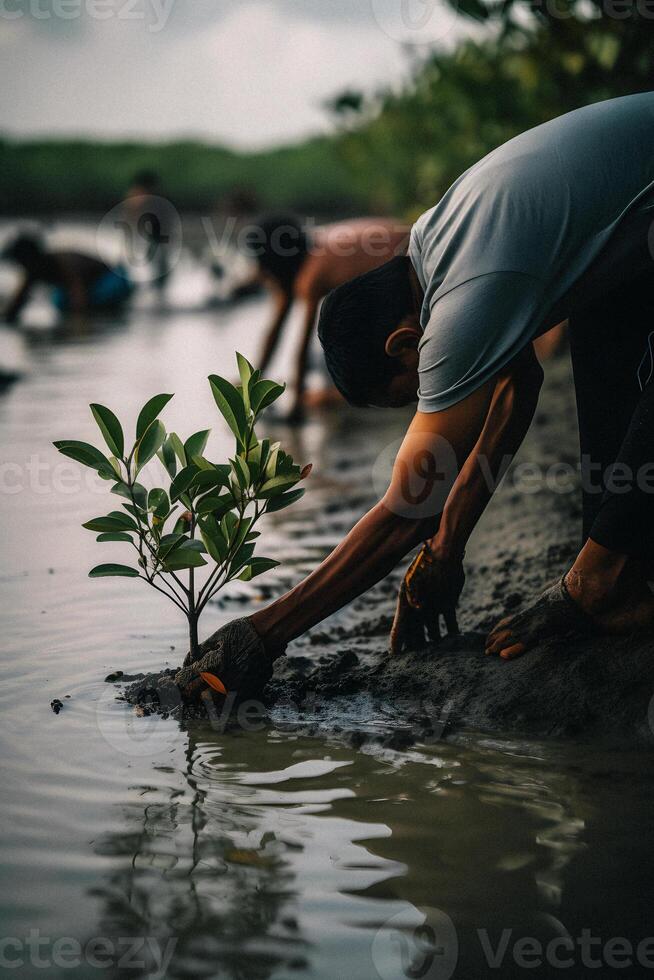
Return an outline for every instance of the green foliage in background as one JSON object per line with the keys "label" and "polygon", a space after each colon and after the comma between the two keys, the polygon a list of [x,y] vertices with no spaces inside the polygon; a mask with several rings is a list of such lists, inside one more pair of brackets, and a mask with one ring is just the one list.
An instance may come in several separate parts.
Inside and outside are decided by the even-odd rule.
{"label": "green foliage in background", "polygon": [[[339,151],[350,172],[358,194],[369,188],[369,209],[413,218],[436,202],[459,175],[488,152],[515,135],[563,113],[597,101],[654,88],[654,20],[639,16],[637,4],[595,0],[504,0],[466,0],[455,5],[462,17],[484,23],[483,39],[463,39],[452,51],[436,50],[414,64],[408,82],[399,90],[388,90],[370,98],[349,89],[327,104],[341,131]],[[606,11],[615,9],[619,16],[609,16]]]}
{"label": "green foliage in background", "polygon": [[134,175],[141,170],[154,170],[160,175],[161,191],[180,211],[209,213],[225,204],[224,199],[239,191],[254,194],[257,199],[256,209],[294,209],[308,213],[355,213],[364,201],[355,194],[346,166],[339,156],[334,139],[318,138],[298,144],[258,153],[244,154],[196,142],[176,142],[163,144],[103,143],[81,140],[45,140],[22,142],[0,139],[0,213],[8,215],[78,212],[105,213],[123,199]]}
{"label": "green foliage in background", "polygon": [[[241,382],[237,387],[215,374],[209,378],[215,402],[236,439],[235,456],[223,465],[210,462],[204,455],[210,429],[196,432],[184,441],[174,432],[168,433],[158,417],[173,395],[157,394],[147,402],[138,416],[134,442],[127,447],[121,422],[109,408],[95,403],[90,406],[110,455],[85,442],[66,440],[53,443],[60,453],[95,470],[100,477],[112,483],[111,492],[121,499],[122,508],[86,522],[83,527],[97,534],[97,542],[131,545],[134,564],[102,563],[88,573],[93,578],[116,576],[141,579],[171,600],[188,618],[191,655],[195,656],[198,647],[197,620],[209,600],[225,585],[236,578],[248,581],[279,564],[271,558],[255,556],[256,526],[262,515],[283,509],[299,499],[305,490],[295,487],[311,468],[301,470],[279,445],[256,437],[255,424],[262,412],[282,394],[284,386],[262,378],[242,355],[236,354]],[[162,467],[163,485],[147,489],[138,479],[144,468],[156,455]],[[204,583],[198,588],[195,573],[198,568],[206,568]]]}

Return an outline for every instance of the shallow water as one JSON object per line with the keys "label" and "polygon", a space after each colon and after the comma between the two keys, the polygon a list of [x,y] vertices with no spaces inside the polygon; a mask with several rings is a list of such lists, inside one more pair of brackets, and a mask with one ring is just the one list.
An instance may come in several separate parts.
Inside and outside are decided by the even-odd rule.
{"label": "shallow water", "polygon": [[[465,735],[400,752],[371,741],[355,749],[344,736],[297,731],[280,715],[260,730],[221,734],[203,722],[182,730],[174,720],[135,717],[103,677],[116,668],[135,671],[179,663],[185,651],[184,625],[167,601],[130,580],[89,581],[86,570],[102,559],[93,536],[78,525],[106,509],[106,483],[91,481],[50,447],[54,438],[96,439],[87,403],[98,400],[132,420],[145,399],[157,391],[177,392],[163,416],[168,426],[186,432],[214,424],[209,453],[217,459],[231,449],[204,378],[211,372],[230,374],[234,348],[253,356],[266,310],[258,301],[224,312],[163,312],[146,304],[118,323],[28,334],[23,355],[29,374],[0,398],[2,461],[2,760],[2,966],[17,976],[138,976],[257,978],[363,978],[519,976],[567,975],[650,975],[654,945],[640,947],[640,967],[617,969],[652,934],[651,840],[652,756],[553,742],[538,744]],[[284,558],[284,568],[206,610],[202,636],[293,582],[329,550],[374,496],[373,463],[402,434],[402,415],[343,412],[316,418],[300,432],[267,422],[300,461],[314,461],[310,491],[300,505],[269,520],[261,551]],[[575,950],[550,945],[545,966],[531,969],[541,944],[567,935]],[[315,633],[366,615],[366,603],[357,603]],[[393,723],[377,715],[366,721],[381,730]],[[319,656],[319,643],[301,647],[303,655]],[[65,702],[59,716],[49,709],[53,697]]]}

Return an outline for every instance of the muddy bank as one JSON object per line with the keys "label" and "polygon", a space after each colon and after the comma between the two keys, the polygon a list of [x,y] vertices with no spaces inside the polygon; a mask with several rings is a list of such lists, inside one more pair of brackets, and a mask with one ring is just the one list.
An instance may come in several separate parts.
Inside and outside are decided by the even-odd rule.
{"label": "muddy bank", "polygon": [[[568,358],[562,358],[549,366],[538,413],[524,446],[471,541],[466,560],[467,581],[461,604],[462,637],[394,658],[387,656],[387,641],[400,570],[343,612],[292,644],[263,692],[264,704],[302,714],[306,702],[318,703],[321,714],[337,726],[339,712],[347,714],[349,728],[356,727],[356,712],[344,709],[345,701],[368,695],[382,710],[393,708],[396,720],[415,719],[409,727],[416,739],[429,730],[450,731],[466,726],[489,732],[535,735],[581,735],[628,741],[652,741],[650,702],[654,693],[654,637],[589,638],[570,637],[560,641],[547,641],[527,655],[509,664],[483,655],[483,637],[502,615],[516,611],[568,568],[578,548],[580,517],[574,396]],[[175,699],[171,673],[142,680],[125,690],[128,701],[149,703],[143,693],[164,686],[169,709]],[[315,521],[329,522],[329,515],[318,513]],[[242,604],[234,615],[248,615]]]}
{"label": "muddy bank", "polygon": [[266,692],[271,703],[288,700],[300,709],[318,695],[324,711],[329,712],[329,700],[364,692],[394,707],[400,721],[403,713],[415,727],[415,737],[466,728],[488,732],[530,735],[580,735],[641,742],[653,742],[654,707],[650,705],[654,692],[654,655],[653,642],[606,638],[567,642],[567,648],[555,642],[545,643],[529,655],[510,663],[483,655],[483,635],[466,634],[456,640],[445,640],[440,647],[395,657],[379,656],[379,642],[368,640],[345,641],[346,650],[330,662],[308,672],[304,663],[295,666],[292,658],[282,665]]}

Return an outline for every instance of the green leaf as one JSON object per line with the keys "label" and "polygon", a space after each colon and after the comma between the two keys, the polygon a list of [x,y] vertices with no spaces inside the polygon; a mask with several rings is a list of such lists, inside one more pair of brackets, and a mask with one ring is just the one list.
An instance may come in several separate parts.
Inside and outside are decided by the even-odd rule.
{"label": "green leaf", "polygon": [[113,471],[113,478],[122,481],[122,477],[120,461],[115,457],[113,456],[109,458],[109,462]]}
{"label": "green leaf", "polygon": [[261,442],[260,447],[260,454],[258,459],[259,465],[259,474],[263,473],[266,469],[267,464],[270,452],[270,443],[268,439],[264,438]]}
{"label": "green leaf", "polygon": [[127,542],[132,543],[132,539],[129,533],[123,532],[106,532],[98,535],[95,541],[102,542]]}
{"label": "green leaf", "polygon": [[278,454],[275,475],[294,475],[299,480],[301,471],[300,467],[295,464],[292,457],[280,450]]}
{"label": "green leaf", "polygon": [[243,567],[245,565],[249,563],[254,551],[255,546],[253,544],[243,543],[237,551],[230,564],[230,577],[234,577]]}
{"label": "green leaf", "polygon": [[229,476],[232,468],[228,465],[220,465],[214,466],[209,470],[202,470],[198,471],[193,479],[192,484],[193,489],[199,492],[203,492],[218,487],[229,487]]}
{"label": "green leaf", "polygon": [[281,493],[287,488],[298,482],[299,476],[293,475],[282,475],[276,476],[270,479],[263,484],[257,494],[257,498],[264,499],[268,497],[276,496]]}
{"label": "green leaf", "polygon": [[206,553],[206,548],[203,541],[195,538],[190,538],[183,547],[203,553]]}
{"label": "green leaf", "polygon": [[184,534],[180,532],[174,532],[169,534],[162,536],[157,552],[157,557],[162,560],[183,541],[188,540]]}
{"label": "green leaf", "polygon": [[205,566],[207,562],[200,552],[188,542],[173,549],[164,562],[164,567],[168,570],[172,571]]}
{"label": "green leaf", "polygon": [[245,540],[252,522],[252,518],[242,518],[236,537],[232,543],[233,548],[238,551],[238,550]]}
{"label": "green leaf", "polygon": [[183,467],[187,465],[187,461],[183,444],[179,436],[175,432],[171,432],[169,436],[170,442],[181,465]]}
{"label": "green leaf", "polygon": [[263,557],[257,557],[252,559],[243,572],[238,577],[240,580],[249,581],[253,578],[270,570],[280,564],[278,561]]}
{"label": "green leaf", "polygon": [[160,488],[153,488],[148,495],[148,510],[152,512],[155,516],[162,519],[168,516],[170,509],[170,503],[168,495],[164,489]]}
{"label": "green leaf", "polygon": [[122,514],[119,512],[115,512],[104,517],[98,517],[87,522],[82,525],[85,528],[92,531],[101,533],[134,530],[136,526],[132,519],[126,514]]}
{"label": "green leaf", "polygon": [[231,462],[234,470],[239,487],[244,490],[249,486],[251,478],[248,466],[240,456],[236,456]]}
{"label": "green leaf", "polygon": [[146,429],[138,443],[135,455],[136,465],[137,472],[141,470],[152,458],[163,443],[166,437],[166,432],[162,422],[157,419]]}
{"label": "green leaf", "polygon": [[237,351],[236,356],[239,373],[241,381],[242,391],[242,396],[246,412],[248,415],[250,411],[249,388],[250,379],[254,370],[252,365],[248,362],[246,358]]}
{"label": "green leaf", "polygon": [[285,391],[285,385],[281,385],[275,382],[266,380],[259,380],[252,388],[250,395],[251,406],[252,410],[256,415],[275,401]]}
{"label": "green leaf", "polygon": [[221,413],[242,447],[246,449],[247,429],[247,422],[245,409],[242,396],[233,385],[225,379],[213,374],[209,379],[215,401]]}
{"label": "green leaf", "polygon": [[91,404],[90,407],[93,415],[112,454],[117,457],[122,458],[124,450],[124,440],[123,431],[120,422],[112,411],[104,406],[97,404]]}
{"label": "green leaf", "polygon": [[[134,499],[138,507],[143,511],[147,510],[147,491],[145,487],[139,483],[135,483],[132,488]],[[122,481],[111,487],[111,492],[124,498],[131,501],[132,499],[128,485]]]}
{"label": "green leaf", "polygon": [[143,407],[138,417],[136,429],[136,440],[140,441],[147,430],[173,396],[173,394],[159,394],[152,397]]}
{"label": "green leaf", "polygon": [[305,488],[298,488],[269,499],[266,506],[266,513],[272,513],[283,509],[289,506],[301,498],[305,492]]}
{"label": "green leaf", "polygon": [[135,578],[140,576],[138,570],[128,566],[119,564],[102,564],[93,568],[89,573],[89,577],[101,577],[118,576]]}
{"label": "green leaf", "polygon": [[52,443],[60,453],[95,470],[102,468],[111,468],[109,461],[98,449],[88,443],[77,441],[65,440]]}
{"label": "green leaf", "polygon": [[262,448],[261,444],[257,443],[253,448],[249,450],[245,460],[247,464],[250,476],[250,483],[256,483],[260,473],[260,468]]}
{"label": "green leaf", "polygon": [[136,522],[130,517],[126,514],[121,511],[111,511],[107,516],[107,517],[118,520],[122,520],[128,524],[131,530],[138,531],[138,526]]}
{"label": "green leaf", "polygon": [[195,456],[201,456],[204,452],[210,432],[212,430],[201,430],[190,436],[184,443],[184,449],[187,460],[191,460]]}
{"label": "green leaf", "polygon": [[170,489],[170,498],[173,502],[181,497],[191,485],[198,472],[197,467],[192,464],[181,469],[171,484]]}
{"label": "green leaf", "polygon": [[267,479],[274,477],[276,473],[278,454],[279,456],[280,443],[276,442],[269,447],[268,457],[266,462],[265,471],[265,475]]}
{"label": "green leaf", "polygon": [[191,462],[201,471],[210,471],[214,468],[214,464],[210,462],[201,455],[195,455],[191,458]]}
{"label": "green leaf", "polygon": [[231,494],[226,494],[208,494],[197,501],[195,509],[198,515],[214,514],[218,519],[234,506],[234,500]]}
{"label": "green leaf", "polygon": [[226,540],[231,544],[232,544],[238,523],[238,517],[230,510],[223,515],[220,523],[221,531]]}
{"label": "green leaf", "polygon": [[169,435],[164,442],[161,448],[157,454],[172,480],[175,476],[177,471],[177,457],[171,439],[171,435]]}
{"label": "green leaf", "polygon": [[220,530],[218,523],[212,516],[208,516],[199,522],[199,530],[208,552],[212,559],[219,564],[223,562],[227,556],[228,550],[228,546]]}

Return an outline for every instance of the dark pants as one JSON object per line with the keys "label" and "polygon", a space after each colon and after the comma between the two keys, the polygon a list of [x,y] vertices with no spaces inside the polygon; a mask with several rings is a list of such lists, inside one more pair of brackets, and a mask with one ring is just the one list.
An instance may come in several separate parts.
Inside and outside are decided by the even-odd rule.
{"label": "dark pants", "polygon": [[649,253],[647,232],[654,213],[640,220],[628,248],[626,238],[614,254],[615,261],[598,260],[589,280],[594,299],[580,307],[570,315],[570,339],[576,391],[584,483],[583,496],[583,536],[613,551],[649,561],[654,560],[654,363],[652,352],[654,345],[654,263]]}

